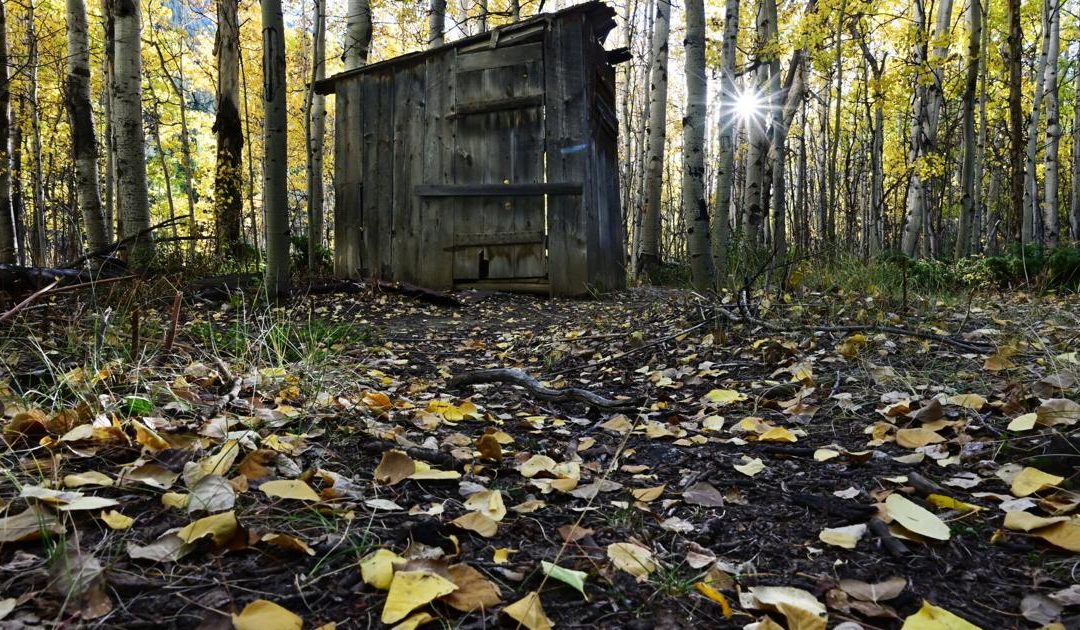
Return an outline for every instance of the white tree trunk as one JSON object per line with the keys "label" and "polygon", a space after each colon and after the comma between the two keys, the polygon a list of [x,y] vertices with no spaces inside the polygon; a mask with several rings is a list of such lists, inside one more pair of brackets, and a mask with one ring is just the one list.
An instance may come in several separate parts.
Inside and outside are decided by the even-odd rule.
{"label": "white tree trunk", "polygon": [[[763,245],[763,227],[768,190],[766,184],[766,170],[769,147],[769,139],[766,128],[771,118],[771,109],[765,107],[763,112],[750,116],[746,121],[749,138],[746,162],[746,182],[744,187],[742,238],[745,245],[752,251]],[[770,58],[771,53],[767,52],[776,17],[775,0],[759,0],[756,27],[758,47],[755,53],[756,68],[755,73],[757,100],[764,105],[772,104],[773,86]]]}
{"label": "white tree trunk", "polygon": [[716,201],[711,226],[711,244],[714,264],[719,282],[727,276],[727,264],[730,227],[730,212],[734,171],[735,141],[735,115],[732,106],[736,99],[735,73],[739,22],[739,0],[726,0],[722,41],[719,97],[720,101],[717,170]]}
{"label": "white tree trunk", "polygon": [[315,93],[314,84],[325,77],[325,46],[326,24],[325,0],[314,0],[314,17],[312,63],[312,80],[308,90],[308,103],[305,129],[307,140],[308,163],[307,167],[308,185],[308,270],[313,273],[317,270],[318,254],[323,244],[324,190],[324,140],[326,124],[326,111],[325,96]]}
{"label": "white tree trunk", "polygon": [[369,0],[348,0],[348,11],[343,56],[345,70],[355,69],[364,66],[367,62],[372,34],[372,18]]}
{"label": "white tree trunk", "polygon": [[683,172],[682,189],[683,217],[687,234],[687,251],[689,255],[693,286],[702,292],[713,287],[715,279],[709,243],[709,219],[704,186],[705,160],[704,152],[707,99],[707,80],[705,66],[705,17],[704,0],[687,0],[685,8],[686,31],[685,42],[685,69],[687,92],[687,107],[683,127]]}
{"label": "white tree trunk", "polygon": [[67,107],[71,127],[78,205],[82,215],[89,249],[94,252],[108,245],[105,222],[102,209],[99,185],[97,137],[90,95],[90,75],[86,9],[83,0],[67,0],[67,42],[68,46]]}
{"label": "white tree trunk", "polygon": [[1042,210],[1042,243],[1051,250],[1057,246],[1059,237],[1059,212],[1058,199],[1059,183],[1058,179],[1060,138],[1062,134],[1059,117],[1058,88],[1058,61],[1060,42],[1060,19],[1062,0],[1050,0],[1052,4],[1048,17],[1048,50],[1044,81],[1046,92],[1047,137],[1045,161],[1045,192]]}
{"label": "white tree trunk", "polygon": [[145,269],[154,257],[154,240],[149,232],[150,222],[147,186],[145,139],[142,116],[141,9],[137,0],[113,0],[115,37],[115,84],[113,109],[115,117],[117,192],[123,228],[120,238],[132,238],[128,245],[128,260],[134,269]]}
{"label": "white tree trunk", "polygon": [[[932,80],[925,88],[917,87],[912,121],[911,160],[914,169],[909,184],[908,205],[902,241],[902,251],[909,256],[914,256],[927,218],[927,189],[930,178],[921,170],[926,167],[925,159],[935,151],[938,125],[943,97],[942,89],[944,61],[948,54],[948,35],[951,24],[952,0],[943,0],[939,6],[934,30],[928,41],[940,42],[933,50],[934,59],[930,61]],[[925,36],[926,15],[923,0],[915,0],[914,6],[917,35],[914,66],[921,67],[927,60],[928,40]]]}
{"label": "white tree trunk", "polygon": [[1057,0],[1043,0],[1042,16],[1041,50],[1037,65],[1031,113],[1028,121],[1027,142],[1024,163],[1024,181],[1023,212],[1021,238],[1023,245],[1037,241],[1039,218],[1039,205],[1035,167],[1039,142],[1038,132],[1045,86],[1044,82],[1047,63],[1049,42],[1048,31],[1050,5]]}
{"label": "white tree trunk", "polygon": [[658,0],[653,34],[650,76],[649,122],[647,131],[648,145],[645,168],[644,195],[645,206],[641,232],[641,250],[637,270],[648,273],[659,267],[661,260],[660,240],[661,236],[661,206],[666,128],[668,52],[668,43],[670,28],[670,4],[664,0]]}
{"label": "white tree trunk", "polygon": [[264,88],[263,93],[264,121],[264,172],[263,201],[267,241],[266,252],[265,285],[268,297],[275,300],[285,297],[288,291],[290,230],[287,192],[287,122],[285,82],[285,50],[284,29],[281,0],[261,0],[262,11]]}
{"label": "white tree trunk", "polygon": [[444,42],[445,20],[447,4],[446,0],[431,0],[431,6],[429,16],[429,32],[428,37],[429,47],[433,47],[441,46]]}

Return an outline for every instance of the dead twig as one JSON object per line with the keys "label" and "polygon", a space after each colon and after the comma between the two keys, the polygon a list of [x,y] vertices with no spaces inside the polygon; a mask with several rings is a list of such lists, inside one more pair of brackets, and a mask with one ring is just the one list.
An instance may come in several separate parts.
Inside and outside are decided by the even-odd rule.
{"label": "dead twig", "polygon": [[580,402],[596,408],[613,410],[636,408],[640,406],[640,400],[615,400],[606,398],[588,390],[577,388],[554,389],[544,386],[539,380],[518,369],[496,368],[469,372],[455,376],[446,383],[449,389],[458,389],[470,385],[492,383],[507,383],[525,388],[535,397],[548,402]]}
{"label": "dead twig", "polygon": [[38,298],[49,292],[59,284],[63,278],[58,276],[52,283],[30,295],[30,296],[7,311],[0,316],[0,323],[6,322],[32,303]]}

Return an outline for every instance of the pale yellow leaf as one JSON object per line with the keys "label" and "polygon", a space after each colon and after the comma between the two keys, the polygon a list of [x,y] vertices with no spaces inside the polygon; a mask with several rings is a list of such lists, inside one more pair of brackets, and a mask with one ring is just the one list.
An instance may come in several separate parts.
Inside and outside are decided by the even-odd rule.
{"label": "pale yellow leaf", "polygon": [[436,574],[423,571],[398,571],[394,573],[381,616],[381,621],[386,624],[394,623],[403,619],[415,609],[456,590],[457,586],[449,580]]}
{"label": "pale yellow leaf", "polygon": [[502,611],[529,630],[551,630],[553,626],[552,621],[545,615],[538,592],[532,591],[523,598],[505,607]]}
{"label": "pale yellow leaf", "polygon": [[948,526],[939,518],[932,513],[899,494],[894,492],[887,498],[885,503],[890,516],[898,523],[908,530],[923,536],[937,540],[944,541],[950,539],[950,531]]}
{"label": "pale yellow leaf", "polygon": [[258,489],[269,497],[316,502],[320,500],[319,496],[311,486],[300,480],[276,480],[263,483]]}
{"label": "pale yellow leaf", "polygon": [[924,599],[921,609],[905,619],[901,630],[981,630],[979,627],[948,611],[932,604]]}
{"label": "pale yellow leaf", "polygon": [[267,600],[258,599],[248,604],[239,615],[233,614],[232,619],[235,630],[301,630],[303,623],[303,619],[287,609]]}

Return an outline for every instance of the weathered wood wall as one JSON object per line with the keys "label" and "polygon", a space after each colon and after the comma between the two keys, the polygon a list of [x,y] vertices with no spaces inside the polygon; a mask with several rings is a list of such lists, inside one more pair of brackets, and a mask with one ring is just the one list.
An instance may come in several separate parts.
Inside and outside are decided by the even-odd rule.
{"label": "weathered wood wall", "polygon": [[411,282],[437,288],[468,286],[537,290],[562,295],[584,294],[590,287],[613,289],[625,286],[624,239],[618,193],[614,75],[601,42],[611,24],[597,17],[597,2],[591,11],[566,11],[522,24],[504,34],[470,38],[442,48],[377,64],[331,81],[337,100],[335,263],[339,276],[370,276]]}

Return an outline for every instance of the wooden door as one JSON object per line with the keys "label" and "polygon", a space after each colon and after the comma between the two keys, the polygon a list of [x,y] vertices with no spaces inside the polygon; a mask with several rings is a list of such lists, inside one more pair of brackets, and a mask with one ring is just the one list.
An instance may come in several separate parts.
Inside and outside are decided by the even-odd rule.
{"label": "wooden door", "polygon": [[510,281],[545,282],[547,273],[544,173],[544,96],[543,47],[535,42],[458,53],[453,68],[453,104],[449,117],[454,128],[455,148],[451,170],[454,184],[453,219],[453,277],[455,284]]}

